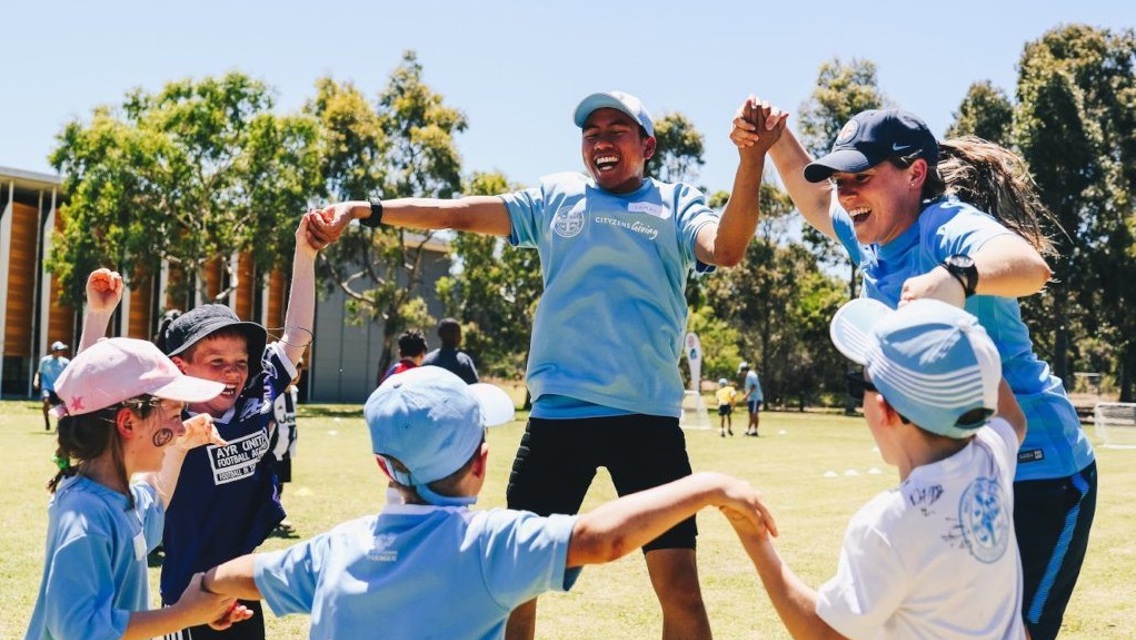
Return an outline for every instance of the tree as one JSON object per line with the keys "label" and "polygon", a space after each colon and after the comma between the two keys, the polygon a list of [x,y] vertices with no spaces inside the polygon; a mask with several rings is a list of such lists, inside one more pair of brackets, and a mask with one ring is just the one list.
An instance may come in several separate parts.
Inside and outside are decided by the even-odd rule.
{"label": "tree", "polygon": [[[445,105],[442,97],[422,81],[422,67],[413,51],[407,51],[373,108],[350,82],[338,86],[328,78],[318,82],[319,94],[305,109],[321,122],[327,193],[336,198],[397,197],[452,197],[460,188],[460,157],[453,138],[467,127],[464,113]],[[379,370],[385,370],[393,358],[395,339],[406,328],[428,329],[436,322],[429,314],[421,290],[427,245],[440,236],[432,231],[413,231],[391,227],[372,229],[354,225],[320,263],[320,273],[349,297],[348,308],[357,322],[375,322],[383,328],[383,348]]]}
{"label": "tree", "polygon": [[1070,25],[1053,29],[1025,47],[1019,67],[1018,106],[1014,123],[1014,139],[1030,166],[1045,203],[1068,234],[1054,237],[1060,256],[1053,264],[1057,284],[1051,287],[1048,307],[1031,319],[1052,335],[1054,373],[1066,380],[1070,379],[1080,337],[1109,336],[1120,361],[1115,364],[1122,398],[1131,401],[1136,380],[1136,322],[1131,311],[1136,301],[1136,224],[1131,197],[1136,176],[1136,35],[1131,29],[1117,32],[1080,25]]}
{"label": "tree", "polygon": [[[228,264],[233,253],[249,251],[260,274],[290,257],[297,217],[320,182],[315,144],[316,124],[304,116],[274,116],[272,94],[266,85],[236,71],[220,78],[171,82],[155,95],[134,89],[120,107],[96,107],[90,122],[71,121],[61,131],[49,161],[65,177],[64,188],[70,199],[62,208],[65,225],[47,265],[61,278],[66,300],[81,301],[86,274],[96,266],[113,266],[131,283],[159,272],[162,259],[187,276],[171,282],[173,295],[190,307],[204,266],[216,260]],[[238,282],[232,271],[220,297]]]}
{"label": "tree", "polygon": [[1014,108],[1004,91],[996,87],[988,80],[972,84],[958,110],[953,114],[955,121],[946,133],[948,138],[966,135],[973,135],[1004,146],[1010,146]]}
{"label": "tree", "polygon": [[[459,267],[452,276],[438,282],[438,290],[450,314],[460,319],[466,329],[463,333],[465,349],[478,360],[480,370],[491,375],[514,379],[523,377],[528,357],[534,313],[544,287],[538,252],[531,250],[512,247],[502,238],[458,231],[451,243]],[[519,185],[510,185],[501,173],[473,173],[465,188],[466,195],[495,195],[518,189]]]}
{"label": "tree", "polygon": [[[831,62],[822,64],[818,77],[817,86],[809,100],[800,107],[799,127],[802,145],[816,158],[827,153],[840,130],[851,117],[864,110],[882,108],[888,101],[879,88],[875,63],[854,59],[846,65],[836,58]],[[810,226],[806,226],[803,235],[805,242],[814,248],[820,260],[833,265],[842,264],[845,255],[834,242],[821,234]],[[848,288],[850,297],[857,297],[857,267],[851,264]]]}
{"label": "tree", "polygon": [[656,152],[646,163],[646,175],[654,177],[664,182],[690,182],[697,178],[698,168],[704,165],[704,137],[687,117],[680,113],[668,113],[655,121]]}

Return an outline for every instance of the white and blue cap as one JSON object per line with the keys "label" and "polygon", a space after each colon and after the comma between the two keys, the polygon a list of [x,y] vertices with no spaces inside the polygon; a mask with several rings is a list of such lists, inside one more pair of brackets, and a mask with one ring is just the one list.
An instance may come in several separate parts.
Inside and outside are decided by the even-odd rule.
{"label": "white and blue cap", "polygon": [[[512,401],[502,388],[483,383],[469,385],[448,370],[434,366],[421,366],[388,377],[371,395],[364,406],[364,416],[370,432],[373,450],[388,474],[395,482],[415,489],[421,498],[432,504],[442,506],[473,504],[476,496],[443,496],[431,490],[427,484],[450,476],[470,460],[483,440],[484,428],[511,422],[515,409]],[[408,472],[399,470],[392,460],[397,460]]]}
{"label": "white and blue cap", "polygon": [[891,157],[922,157],[932,168],[936,166],[939,154],[938,143],[925,122],[917,116],[907,111],[892,108],[879,110],[871,109],[858,113],[842,127],[829,153],[807,165],[804,170],[804,176],[808,182],[820,182],[827,179],[835,172],[857,173],[870,168]]}
{"label": "white and blue cap", "polygon": [[583,128],[591,113],[600,108],[612,108],[620,111],[628,115],[644,128],[648,136],[653,137],[655,135],[652,117],[637,97],[620,91],[612,91],[591,94],[582,100],[575,109],[574,120],[576,126]]}
{"label": "white and blue cap", "polygon": [[927,431],[957,439],[969,437],[996,412],[1001,372],[1001,360],[995,345],[973,315],[948,303],[932,299],[915,300],[894,311],[877,300],[862,298],[845,304],[834,317],[830,326],[831,339],[846,357],[864,366],[867,378],[898,413]]}

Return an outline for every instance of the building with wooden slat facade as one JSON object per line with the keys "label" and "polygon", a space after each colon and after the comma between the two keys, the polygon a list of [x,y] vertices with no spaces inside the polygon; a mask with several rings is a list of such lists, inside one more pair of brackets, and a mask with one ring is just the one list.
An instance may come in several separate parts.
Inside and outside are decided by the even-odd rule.
{"label": "building with wooden slat facade", "polygon": [[[75,347],[81,328],[81,310],[60,303],[59,281],[44,269],[44,258],[50,254],[53,233],[63,227],[58,210],[63,200],[60,176],[0,167],[0,280],[0,327],[3,337],[3,357],[0,361],[0,392],[6,397],[32,397],[31,382],[40,358],[48,353],[48,345],[57,340]],[[379,326],[353,324],[346,309],[347,297],[343,292],[321,290],[317,293],[315,339],[309,351],[300,384],[301,401],[360,403],[367,398],[378,376],[383,337]],[[277,269],[259,278],[249,254],[234,254],[229,265],[220,260],[208,264],[201,275],[205,295],[212,299],[230,287],[230,265],[238,276],[225,301],[242,319],[256,321],[268,328],[273,339],[281,337],[289,287],[288,273]],[[184,277],[177,268],[164,267],[159,275],[135,273],[109,330],[110,334],[151,340],[166,309],[187,307],[172,298],[170,284]],[[436,280],[448,273],[451,264],[447,241],[432,238],[424,247],[422,286],[430,314],[440,319],[445,311],[434,292]],[[437,339],[429,333],[427,339],[433,349]]]}

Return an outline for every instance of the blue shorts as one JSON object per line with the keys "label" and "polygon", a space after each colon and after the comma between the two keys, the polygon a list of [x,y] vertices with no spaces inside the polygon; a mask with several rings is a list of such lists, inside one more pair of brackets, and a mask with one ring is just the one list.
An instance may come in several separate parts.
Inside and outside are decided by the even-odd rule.
{"label": "blue shorts", "polygon": [[1063,616],[1084,560],[1097,500],[1097,471],[1095,462],[1070,477],[1048,480],[1034,480],[1015,483],[1014,519],[1022,562],[1024,587],[1023,616],[1033,640],[1050,640],[1057,637]]}
{"label": "blue shorts", "polygon": [[749,413],[758,413],[762,404],[762,400],[748,400],[747,403]]}
{"label": "blue shorts", "polygon": [[[515,458],[507,490],[507,504],[510,509],[528,510],[543,516],[555,513],[574,514],[578,512],[597,469],[602,466],[608,470],[618,494],[622,496],[658,486],[686,476],[692,472],[685,446],[685,437],[676,418],[635,414],[607,417],[560,420],[530,418]],[[694,548],[697,532],[695,517],[690,517],[642,547],[645,552],[657,549]]]}

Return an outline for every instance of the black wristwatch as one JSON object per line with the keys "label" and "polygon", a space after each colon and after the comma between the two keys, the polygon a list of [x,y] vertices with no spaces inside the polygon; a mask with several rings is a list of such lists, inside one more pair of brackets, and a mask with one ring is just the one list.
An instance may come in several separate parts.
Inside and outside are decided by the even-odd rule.
{"label": "black wristwatch", "polygon": [[382,223],[383,209],[381,198],[370,198],[369,201],[371,211],[370,216],[359,220],[360,224],[367,227],[374,228],[380,227]]}
{"label": "black wristwatch", "polygon": [[948,271],[963,287],[965,295],[968,298],[975,294],[979,278],[977,269],[972,258],[966,255],[956,254],[946,258],[940,265]]}

